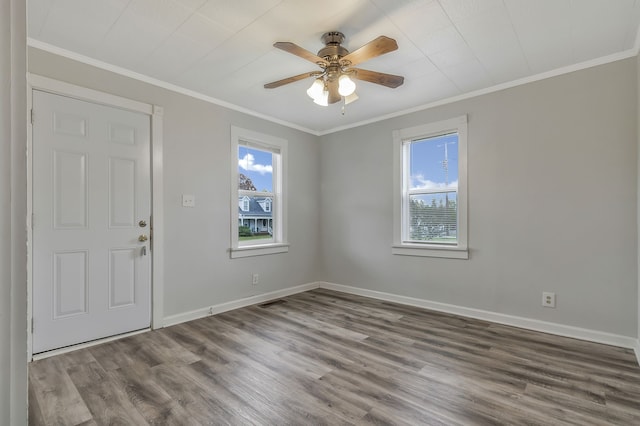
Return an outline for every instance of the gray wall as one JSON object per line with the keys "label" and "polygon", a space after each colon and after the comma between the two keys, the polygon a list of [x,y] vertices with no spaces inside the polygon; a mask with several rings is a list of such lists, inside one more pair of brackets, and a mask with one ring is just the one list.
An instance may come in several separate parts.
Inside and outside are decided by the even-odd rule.
{"label": "gray wall", "polygon": [[[317,281],[320,277],[317,260],[319,249],[319,153],[317,137],[273,123],[230,110],[34,49],[29,49],[29,68],[30,72],[132,99],[164,106],[164,202],[165,224],[165,317],[253,295]],[[229,259],[230,235],[230,129],[232,125],[287,139],[289,143],[289,253],[240,259]],[[181,194],[195,194],[196,208],[182,208]],[[251,286],[251,273],[260,273],[260,285]]]}
{"label": "gray wall", "polygon": [[17,0],[1,0],[0,6],[0,207],[0,425],[22,425],[27,423],[27,400],[26,313],[26,163],[24,154],[26,149],[26,17],[25,2]]}
{"label": "gray wall", "polygon": [[[165,107],[165,212],[166,218],[165,315],[172,315],[254,294],[320,280],[630,336],[638,336],[637,291],[637,68],[635,59],[620,61],[317,138],[313,136],[39,51],[31,48],[29,71]],[[469,114],[469,242],[471,259],[467,261],[390,255],[392,228],[392,130],[456,116]],[[230,260],[226,252],[229,244],[229,126],[236,125],[290,140],[290,254]],[[541,291],[557,292],[557,309],[541,308]],[[185,209],[179,205],[182,192],[196,194],[196,209]],[[250,274],[261,273],[260,287],[250,287]]]}
{"label": "gray wall", "polygon": [[[628,59],[431,109],[321,137],[321,214],[323,279],[330,282],[623,335],[637,336],[637,169],[637,60]],[[392,130],[458,116],[468,114],[469,261],[391,255],[392,233]],[[541,308],[542,291],[557,293],[557,309]]]}
{"label": "gray wall", "polygon": [[[11,71],[10,56],[11,50],[10,39],[10,0],[3,0],[0,4],[0,99],[0,129],[1,133],[0,156],[0,298],[0,341],[5,342],[10,341],[11,331],[11,238],[11,197],[11,163],[10,159],[11,151],[11,103],[10,99]],[[0,424],[9,423],[9,406],[11,390],[9,380],[0,380]],[[10,354],[11,346],[2,344],[0,348],[0,377],[8,377],[10,373]]]}

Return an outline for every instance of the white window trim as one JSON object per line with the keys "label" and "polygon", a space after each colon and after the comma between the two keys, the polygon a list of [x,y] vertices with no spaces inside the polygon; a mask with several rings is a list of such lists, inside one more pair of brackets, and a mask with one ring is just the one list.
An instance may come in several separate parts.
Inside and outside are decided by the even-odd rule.
{"label": "white window trim", "polygon": [[[230,185],[231,203],[231,216],[230,229],[231,239],[230,258],[240,258],[288,252],[289,248],[287,227],[288,217],[288,189],[287,168],[288,154],[287,149],[288,141],[284,139],[241,128],[231,125],[231,180]],[[279,175],[274,174],[274,182],[277,186],[273,189],[275,209],[272,205],[274,228],[276,232],[273,239],[268,242],[249,245],[240,245],[238,235],[238,222],[239,218],[238,207],[238,145],[247,145],[259,149],[279,151],[279,162],[274,169]]]}
{"label": "white window trim", "polygon": [[[467,115],[454,118],[399,130],[393,131],[394,192],[393,223],[393,237],[392,254],[401,255],[464,259],[469,259],[468,245],[467,200]],[[450,132],[458,132],[458,192],[457,196],[458,218],[458,241],[456,245],[448,245],[408,242],[403,241],[403,231],[407,225],[406,216],[403,211],[405,193],[403,179],[403,172],[409,166],[404,164],[403,146],[405,141],[413,140],[441,135]]]}

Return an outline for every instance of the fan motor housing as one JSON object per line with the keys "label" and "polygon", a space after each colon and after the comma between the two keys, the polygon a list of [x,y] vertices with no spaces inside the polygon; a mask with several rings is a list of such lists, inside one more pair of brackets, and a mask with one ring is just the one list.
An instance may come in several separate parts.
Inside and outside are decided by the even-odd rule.
{"label": "fan motor housing", "polygon": [[324,33],[321,39],[326,46],[317,52],[319,53],[316,55],[331,62],[334,62],[347,55],[349,51],[341,45],[345,38],[343,33],[335,31],[331,32]]}

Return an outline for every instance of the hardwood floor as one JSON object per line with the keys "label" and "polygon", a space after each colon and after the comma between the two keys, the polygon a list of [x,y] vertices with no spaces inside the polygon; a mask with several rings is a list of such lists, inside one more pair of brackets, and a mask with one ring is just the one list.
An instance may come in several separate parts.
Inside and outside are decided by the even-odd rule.
{"label": "hardwood floor", "polygon": [[596,344],[320,289],[285,298],[283,303],[248,307],[30,363],[29,375],[30,425],[221,425],[254,424],[258,425],[421,424],[435,425],[518,424],[555,425],[640,425],[640,370],[632,350]]}

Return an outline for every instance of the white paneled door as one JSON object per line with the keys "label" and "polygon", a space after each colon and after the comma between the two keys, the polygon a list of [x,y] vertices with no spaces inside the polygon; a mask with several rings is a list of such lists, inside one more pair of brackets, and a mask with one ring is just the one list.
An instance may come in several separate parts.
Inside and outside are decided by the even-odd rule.
{"label": "white paneled door", "polygon": [[34,90],[33,95],[33,327],[33,354],[149,327],[151,302],[150,201],[150,119],[148,115]]}

